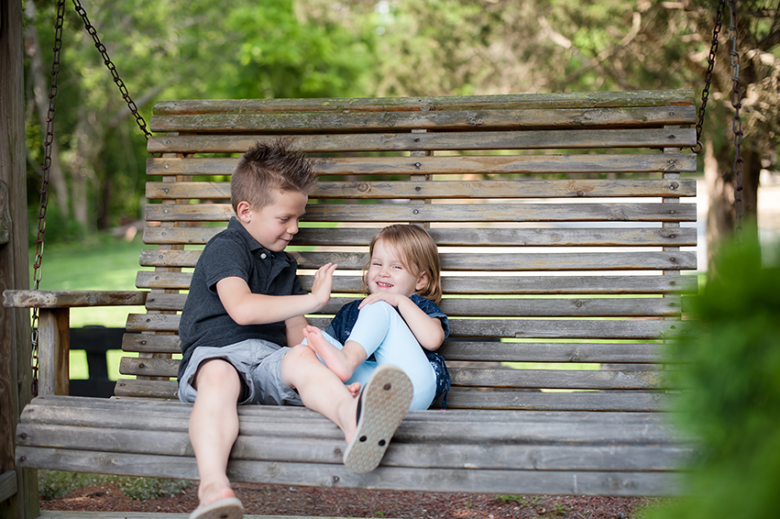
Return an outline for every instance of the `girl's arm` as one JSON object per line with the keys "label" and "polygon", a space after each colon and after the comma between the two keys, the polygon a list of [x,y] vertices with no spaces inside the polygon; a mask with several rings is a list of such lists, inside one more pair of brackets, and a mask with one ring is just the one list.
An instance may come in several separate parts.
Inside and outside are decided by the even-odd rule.
{"label": "girl's arm", "polygon": [[359,308],[377,301],[385,301],[397,308],[399,312],[417,340],[424,349],[431,351],[435,351],[440,347],[444,339],[444,331],[442,327],[441,322],[438,318],[432,318],[416,305],[410,298],[400,294],[381,292],[377,292],[366,297],[359,306]]}

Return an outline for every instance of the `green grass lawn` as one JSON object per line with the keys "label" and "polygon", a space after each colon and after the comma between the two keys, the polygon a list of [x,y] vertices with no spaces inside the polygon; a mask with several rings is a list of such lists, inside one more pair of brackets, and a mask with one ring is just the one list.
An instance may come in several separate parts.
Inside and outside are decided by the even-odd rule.
{"label": "green grass lawn", "polygon": [[[43,255],[40,290],[136,290],[135,283],[137,272],[142,269],[139,265],[140,250],[153,247],[142,244],[141,235],[139,232],[131,242],[104,235],[84,243],[56,244],[45,247]],[[100,325],[108,327],[124,328],[128,313],[145,313],[143,306],[123,306],[117,307],[75,308],[70,312],[71,327],[82,327],[86,325]],[[71,379],[88,379],[88,372],[85,352],[80,350],[71,351]],[[113,350],[108,353],[109,375],[113,380],[119,378],[119,360],[122,355],[121,350]],[[30,272],[32,277],[35,251],[33,248],[30,252]]]}

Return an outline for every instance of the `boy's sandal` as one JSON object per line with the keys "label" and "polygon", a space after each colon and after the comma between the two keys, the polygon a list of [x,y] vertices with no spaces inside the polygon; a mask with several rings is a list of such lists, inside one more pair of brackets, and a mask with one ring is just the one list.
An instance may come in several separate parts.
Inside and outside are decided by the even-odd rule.
{"label": "boy's sandal", "polygon": [[243,507],[241,501],[234,497],[229,497],[217,500],[207,505],[199,507],[189,515],[189,519],[243,519]]}
{"label": "boy's sandal", "polygon": [[358,399],[357,420],[357,429],[344,454],[344,463],[347,470],[357,473],[365,473],[374,470],[379,464],[393,435],[408,411],[413,397],[413,386],[407,375],[395,365],[379,365],[362,389]]}

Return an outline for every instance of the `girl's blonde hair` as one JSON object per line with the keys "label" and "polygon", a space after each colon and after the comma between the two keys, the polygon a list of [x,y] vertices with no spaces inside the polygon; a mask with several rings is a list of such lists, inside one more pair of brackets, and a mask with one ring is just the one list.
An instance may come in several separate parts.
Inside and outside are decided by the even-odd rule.
{"label": "girl's blonde hair", "polygon": [[400,254],[403,265],[417,278],[423,273],[427,274],[427,282],[425,287],[415,293],[438,304],[442,297],[441,278],[441,268],[437,245],[429,234],[421,226],[396,224],[384,228],[374,237],[370,244],[368,260],[364,266],[362,279],[364,292],[368,294],[368,272],[376,243],[381,239],[386,244],[391,246]]}

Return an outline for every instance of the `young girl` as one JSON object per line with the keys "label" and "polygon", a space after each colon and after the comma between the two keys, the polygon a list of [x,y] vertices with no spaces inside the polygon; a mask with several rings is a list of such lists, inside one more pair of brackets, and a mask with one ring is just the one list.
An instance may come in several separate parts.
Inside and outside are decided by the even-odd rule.
{"label": "young girl", "polygon": [[358,382],[363,386],[378,365],[389,364],[397,366],[410,378],[413,386],[413,397],[410,409],[427,409],[449,386],[449,378],[441,356],[435,353],[449,333],[448,319],[436,304],[441,298],[440,263],[436,244],[423,228],[412,225],[393,225],[383,228],[370,243],[369,260],[363,271],[364,290],[370,295],[362,300],[352,302],[341,308],[325,332],[308,325],[304,330],[305,341],[341,380],[350,384]]}

